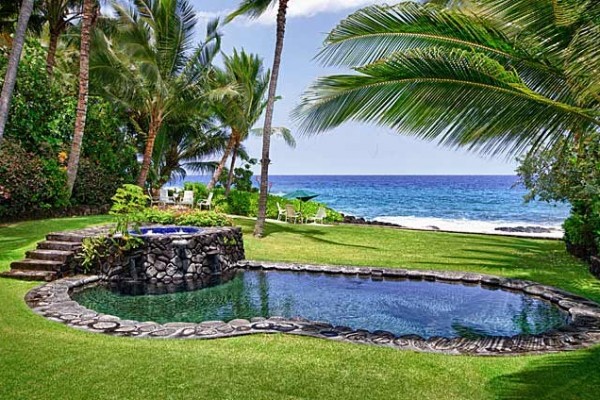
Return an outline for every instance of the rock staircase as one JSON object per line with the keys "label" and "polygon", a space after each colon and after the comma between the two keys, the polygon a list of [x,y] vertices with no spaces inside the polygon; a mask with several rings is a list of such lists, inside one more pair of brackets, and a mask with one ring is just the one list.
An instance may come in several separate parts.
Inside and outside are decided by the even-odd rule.
{"label": "rock staircase", "polygon": [[85,235],[74,233],[51,233],[46,236],[46,240],[38,243],[36,250],[28,251],[24,260],[13,262],[10,270],[0,273],[0,276],[10,278],[35,281],[51,281],[62,277],[71,273],[74,257],[81,248]]}

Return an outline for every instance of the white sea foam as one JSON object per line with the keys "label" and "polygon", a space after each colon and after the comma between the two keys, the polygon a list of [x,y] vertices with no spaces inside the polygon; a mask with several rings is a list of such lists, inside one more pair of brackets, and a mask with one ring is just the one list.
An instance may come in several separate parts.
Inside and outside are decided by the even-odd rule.
{"label": "white sea foam", "polygon": [[[560,225],[543,224],[518,221],[488,221],[461,219],[448,219],[429,217],[401,216],[381,216],[374,219],[375,221],[391,223],[413,229],[436,230],[466,233],[479,233],[503,235],[514,235],[530,237],[558,238],[562,238],[564,233]],[[496,230],[496,228],[516,228],[518,227],[536,227],[549,229],[550,232],[539,233],[529,232],[508,232]]]}

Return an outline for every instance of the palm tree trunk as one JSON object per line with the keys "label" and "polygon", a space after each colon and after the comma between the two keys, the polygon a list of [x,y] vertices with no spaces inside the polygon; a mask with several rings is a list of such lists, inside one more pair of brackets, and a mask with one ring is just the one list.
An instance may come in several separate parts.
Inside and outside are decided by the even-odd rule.
{"label": "palm tree trunk", "polygon": [[254,236],[258,237],[262,237],[266,218],[266,214],[268,191],[268,173],[270,161],[270,144],[274,106],[275,101],[278,77],[279,73],[284,42],[286,23],[286,15],[289,0],[280,0],[277,17],[277,27],[275,53],[269,87],[269,91],[265,116],[262,152],[261,165],[260,196],[259,194],[258,213],[257,220],[255,225]]}
{"label": "palm tree trunk", "polygon": [[229,173],[227,182],[225,190],[225,196],[228,196],[230,192],[233,181],[234,175],[234,170],[238,152],[239,145],[237,144],[236,144],[233,149],[232,158]]}
{"label": "palm tree trunk", "polygon": [[16,31],[14,37],[11,52],[9,57],[7,69],[0,97],[0,143],[2,140],[9,112],[12,94],[16,81],[18,67],[22,51],[24,45],[27,26],[33,9],[34,0],[24,0],[21,7],[19,14]]}
{"label": "palm tree trunk", "polygon": [[58,31],[52,30],[50,33],[49,43],[46,61],[46,70],[49,76],[53,75],[53,71],[55,64],[56,53],[58,44],[58,40],[60,36],[60,32]]}
{"label": "palm tree trunk", "polygon": [[151,116],[149,128],[141,167],[140,172],[137,183],[140,187],[144,188],[146,182],[152,159],[155,141],[158,133],[162,124],[162,116]]}
{"label": "palm tree trunk", "polygon": [[231,152],[235,145],[235,136],[232,132],[229,142],[220,162],[211,179],[211,180],[207,186],[208,191],[212,190],[218,181],[219,178],[222,173],[225,164]]}
{"label": "palm tree trunk", "polygon": [[83,137],[85,128],[88,101],[89,85],[89,55],[92,25],[94,18],[94,0],[84,0],[81,32],[80,55],[79,78],[79,90],[74,133],[67,168],[67,187],[69,195],[71,195],[77,175]]}

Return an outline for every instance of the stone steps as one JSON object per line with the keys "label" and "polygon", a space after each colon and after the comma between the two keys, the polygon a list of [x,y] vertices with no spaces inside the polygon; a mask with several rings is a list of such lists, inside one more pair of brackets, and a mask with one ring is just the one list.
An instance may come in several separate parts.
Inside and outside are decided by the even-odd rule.
{"label": "stone steps", "polygon": [[70,233],[51,233],[46,236],[46,241],[63,242],[76,243],[80,244],[86,236]]}
{"label": "stone steps", "polygon": [[54,280],[58,278],[58,273],[55,271],[47,271],[29,270],[11,269],[11,270],[0,273],[0,277],[30,281],[50,281]]}
{"label": "stone steps", "polygon": [[48,260],[30,259],[28,258],[23,260],[11,263],[11,269],[25,270],[48,271],[62,272],[65,265],[65,263],[61,261]]}
{"label": "stone steps", "polygon": [[71,251],[69,252],[75,251],[81,248],[81,243],[77,242],[73,242],[53,241],[48,240],[37,243],[37,248],[41,250],[52,250]]}
{"label": "stone steps", "polygon": [[41,260],[59,261],[63,263],[68,261],[69,257],[73,256],[73,251],[56,250],[42,249],[38,249],[33,251],[28,251],[26,254],[26,259]]}
{"label": "stone steps", "polygon": [[51,233],[46,236],[46,240],[38,243],[36,250],[28,251],[24,260],[18,261],[11,263],[11,270],[0,273],[0,276],[17,279],[43,281],[50,281],[59,278],[70,273],[70,269],[69,265],[76,254],[81,248],[81,243],[85,236],[77,233],[62,233]]}

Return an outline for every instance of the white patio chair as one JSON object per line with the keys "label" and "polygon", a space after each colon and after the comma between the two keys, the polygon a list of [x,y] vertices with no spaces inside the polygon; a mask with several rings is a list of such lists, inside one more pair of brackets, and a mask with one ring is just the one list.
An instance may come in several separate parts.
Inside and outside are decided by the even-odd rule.
{"label": "white patio chair", "polygon": [[311,222],[311,221],[315,223],[319,222],[319,223],[323,224],[324,220],[327,216],[327,214],[325,208],[321,207],[320,206],[315,215],[315,216],[307,218],[307,222]]}
{"label": "white patio chair", "polygon": [[204,208],[202,207],[207,207],[208,210],[210,210],[212,205],[213,192],[210,192],[207,199],[201,200],[197,203],[200,208],[201,211]]}
{"label": "white patio chair", "polygon": [[277,220],[281,220],[281,217],[284,217],[285,219],[286,214],[286,210],[280,206],[280,205],[277,201],[276,206],[277,204],[278,213]]}
{"label": "white patio chair", "polygon": [[175,204],[175,203],[172,198],[168,195],[168,190],[166,189],[160,189],[159,193],[159,197],[158,204],[167,205],[171,205]]}
{"label": "white patio chair", "polygon": [[299,217],[301,222],[301,213],[296,211],[293,205],[289,204],[287,204],[285,209],[286,211],[286,221],[288,222],[293,219],[293,223],[297,223]]}
{"label": "white patio chair", "polygon": [[183,197],[180,203],[182,205],[188,206],[193,208],[194,206],[194,193],[195,192],[186,190],[187,191],[184,191]]}

